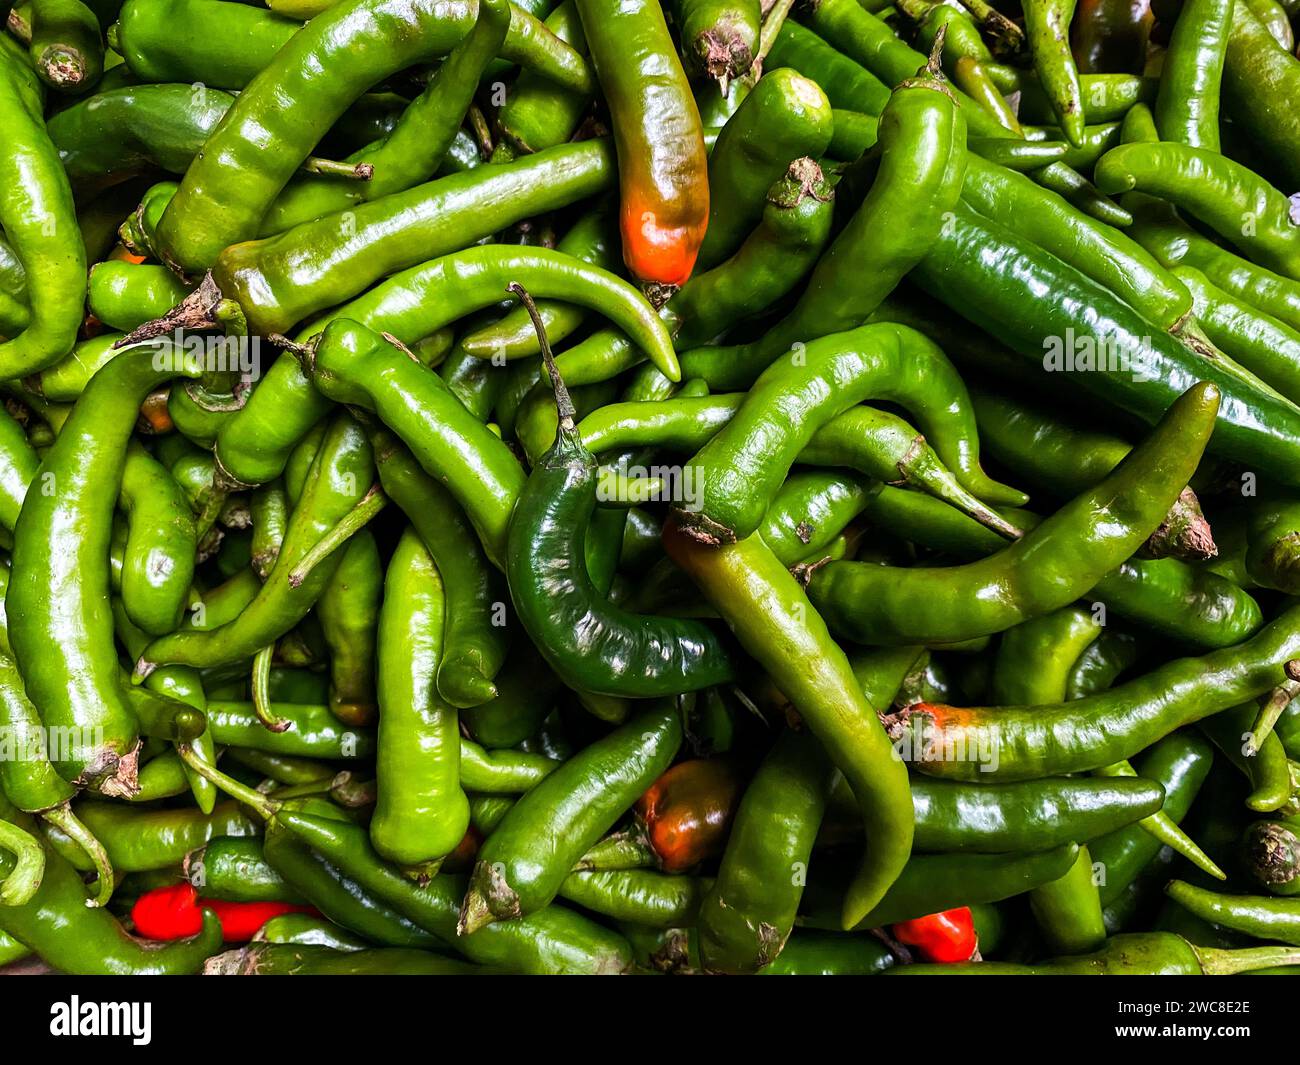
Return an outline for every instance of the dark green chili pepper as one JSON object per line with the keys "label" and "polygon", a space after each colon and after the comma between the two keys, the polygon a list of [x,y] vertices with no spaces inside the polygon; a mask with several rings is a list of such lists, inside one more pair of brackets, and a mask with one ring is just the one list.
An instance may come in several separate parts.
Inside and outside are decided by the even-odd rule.
{"label": "dark green chili pepper", "polygon": [[486,747],[493,749],[515,746],[534,734],[552,708],[561,685],[530,641],[516,641],[511,655],[496,678],[497,696],[488,702],[463,710],[460,717],[469,735]]}
{"label": "dark green chili pepper", "polygon": [[652,709],[579,752],[516,802],[479,850],[475,871],[461,908],[458,935],[468,935],[495,921],[526,916],[549,904],[577,861],[604,834],[671,762],[682,740],[680,712],[670,701]]}
{"label": "dark green chili pepper", "polygon": [[701,958],[707,970],[728,973],[755,972],[778,958],[791,932],[806,876],[807,866],[835,771],[818,741],[809,733],[786,730],[747,787],[736,814],[717,878],[701,903],[698,921]]}
{"label": "dark green chili pepper", "polygon": [[[1109,476],[1089,492],[1083,493],[1016,543],[988,559],[958,567],[900,570],[866,564],[836,562],[816,571],[809,588],[811,598],[833,627],[859,642],[890,643],[961,640],[1003,630],[1023,620],[1068,604],[1137,548],[1162,519],[1196,467],[1213,426],[1220,396],[1212,385],[1196,385],[1178,401],[1154,432]],[[955,612],[951,597],[968,580],[970,585],[956,597],[970,609]],[[1047,564],[1057,553],[1063,561],[1060,568]]]}
{"label": "dark green chili pepper", "polygon": [[411,867],[438,862],[457,847],[469,826],[469,804],[461,785],[460,745],[456,710],[438,698],[435,683],[445,646],[446,616],[442,580],[433,559],[413,531],[407,530],[388,565],[379,630],[379,684],[380,716],[376,760],[378,798],[369,833],[376,850],[388,860]]}
{"label": "dark green chili pepper", "polygon": [[1084,955],[1075,955],[1033,964],[982,961],[951,964],[916,964],[896,966],[885,971],[887,975],[1186,975],[1227,975],[1280,965],[1295,965],[1300,957],[1300,952],[1280,947],[1228,950],[1195,946],[1180,936],[1168,931],[1112,936],[1099,951]]}
{"label": "dark green chili pepper", "polygon": [[[869,842],[863,862],[843,901],[843,927],[853,926],[878,902],[907,862],[913,835],[913,814],[906,774],[877,723],[863,687],[796,580],[758,536],[722,547],[701,544],[671,523],[665,528],[664,543],[670,557],[685,570],[720,612],[746,651],[767,666],[773,679],[849,781],[861,808]],[[805,669],[808,661],[823,663],[816,675]]]}
{"label": "dark green chili pepper", "polygon": [[[504,592],[460,506],[437,481],[425,474],[410,453],[389,433],[379,432],[372,439],[380,481],[389,497],[405,512],[432,558],[443,588],[443,618],[437,651],[437,693],[454,707],[470,707],[489,702],[499,694],[493,681],[505,660],[508,643],[504,621]],[[395,636],[395,646],[402,646],[401,636]]]}
{"label": "dark green chili pepper", "polygon": [[792,159],[821,156],[830,141],[833,125],[830,105],[817,83],[786,67],[764,74],[723,129],[709,159],[710,207],[708,226],[695,268],[708,271],[734,253],[761,218],[769,188],[784,175]]}
{"label": "dark green chili pepper", "polygon": [[[6,598],[11,623],[10,637],[26,688],[47,729],[61,729],[71,740],[54,763],[66,778],[91,784],[108,795],[133,791],[138,722],[123,695],[121,671],[113,644],[108,565],[112,509],[126,459],[126,446],[141,401],[150,389],[177,372],[151,350],[137,350],[122,354],[91,380],[43,461],[15,529],[13,572]],[[59,529],[77,530],[60,539]]]}
{"label": "dark green chili pepper", "polygon": [[346,727],[334,716],[327,705],[277,703],[272,706],[276,718],[291,721],[291,727],[280,734],[267,729],[258,718],[251,703],[214,700],[208,704],[208,723],[216,744],[272,754],[327,759],[358,759],[371,757],[375,749],[373,731]]}
{"label": "dark green chili pepper", "polygon": [[895,963],[894,957],[884,944],[870,937],[817,932],[810,930],[796,930],[790,937],[776,960],[759,971],[757,975],[772,976],[833,975],[874,975],[883,972]]}
{"label": "dark green chili pepper", "polygon": [[152,642],[136,663],[136,677],[145,678],[157,666],[172,663],[199,666],[228,665],[247,659],[289,631],[311,608],[342,559],[338,552],[320,563],[300,585],[294,585],[289,574],[304,553],[364,497],[372,482],[374,465],[371,448],[363,430],[345,414],[331,423],[287,528],[283,549],[270,576],[249,605],[233,620],[217,628],[200,631],[179,631]]}
{"label": "dark green chili pepper", "polygon": [[781,562],[789,567],[822,550],[863,510],[868,500],[868,491],[864,480],[847,473],[811,470],[794,472],[786,481],[766,513],[759,533]]}
{"label": "dark green chili pepper", "polygon": [[215,955],[204,963],[203,976],[355,976],[375,975],[420,976],[456,976],[489,975],[491,970],[423,950],[404,948],[342,950],[316,945],[258,943]]}
{"label": "dark green chili pepper", "polygon": [[1300,501],[1291,494],[1265,493],[1248,508],[1246,527],[1247,548],[1244,560],[1245,569],[1250,578],[1260,585],[1293,594],[1300,592],[1300,556],[1296,550],[1300,545]]}
{"label": "dark green chili pepper", "polygon": [[[1069,377],[1064,387],[1077,387],[1152,424],[1177,397],[1198,381],[1213,382],[1224,396],[1213,450],[1285,479],[1300,480],[1300,469],[1289,441],[1300,438],[1300,418],[1289,403],[1250,384],[1242,377],[1158,331],[1106,290],[1011,231],[958,205],[931,253],[911,275],[926,290],[1009,345],[1021,359],[1020,366]],[[1079,321],[1089,321],[1088,333],[1076,335]]]}
{"label": "dark green chili pepper", "polygon": [[157,169],[182,175],[233,101],[233,96],[203,84],[152,84],[102,90],[51,117],[47,128],[73,187],[81,195]]}
{"label": "dark green chili pepper", "polygon": [[602,694],[645,698],[707,688],[733,678],[733,660],[709,627],[694,620],[633,614],[604,600],[587,567],[584,551],[587,530],[596,501],[595,461],[585,447],[574,423],[575,409],[558,372],[539,322],[544,358],[553,383],[559,417],[554,446],[538,461],[521,494],[510,523],[506,569],[512,601],[523,626],[556,673],[569,685]]}
{"label": "dark green chili pepper", "polygon": [[1234,5],[1222,85],[1223,101],[1229,117],[1241,126],[1242,132],[1272,166],[1281,172],[1292,188],[1300,179],[1300,156],[1295,149],[1300,137],[1300,117],[1289,103],[1300,90],[1300,70],[1292,56],[1276,46],[1264,25],[1245,2]]}
{"label": "dark green chili pepper", "polygon": [[6,379],[19,378],[52,365],[72,350],[82,318],[87,268],[84,245],[77,235],[76,214],[70,184],[43,123],[41,91],[21,49],[6,34],[4,47],[0,47],[0,112],[4,117],[4,152],[0,164],[0,186],[9,191],[0,201],[0,220],[6,240],[25,268],[31,317],[25,328],[0,344],[0,374]]}

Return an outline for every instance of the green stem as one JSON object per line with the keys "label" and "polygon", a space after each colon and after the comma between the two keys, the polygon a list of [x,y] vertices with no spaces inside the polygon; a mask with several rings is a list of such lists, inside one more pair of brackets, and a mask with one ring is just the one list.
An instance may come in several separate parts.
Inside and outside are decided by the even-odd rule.
{"label": "green stem", "polygon": [[1230,975],[1265,968],[1300,965],[1300,947],[1265,947],[1229,950],[1199,947],[1189,944],[1201,965],[1204,975]]}
{"label": "green stem", "polygon": [[295,588],[300,586],[317,566],[372,520],[389,502],[388,498],[378,486],[373,486],[361,500],[322,539],[303,555],[291,571],[288,578],[289,586]]}
{"label": "green stem", "polygon": [[101,907],[107,905],[115,888],[115,874],[106,850],[103,845],[73,813],[69,803],[43,812],[41,816],[45,821],[57,828],[75,842],[89,858],[97,874],[97,893],[91,904]]}
{"label": "green stem", "polygon": [[1300,682],[1289,680],[1273,689],[1268,698],[1263,704],[1254,722],[1247,741],[1248,750],[1242,752],[1248,756],[1257,753],[1266,739],[1270,735],[1283,712],[1300,693]]}
{"label": "green stem", "polygon": [[366,163],[348,163],[312,156],[304,161],[300,169],[307,173],[336,177],[352,180],[367,181],[373,177],[373,165]]}
{"label": "green stem", "polygon": [[0,885],[0,905],[19,906],[27,904],[39,888],[44,874],[45,862],[45,853],[40,841],[19,827],[7,821],[0,820],[0,847],[13,853],[16,860],[12,869]]}
{"label": "green stem", "polygon": [[275,648],[275,644],[269,644],[256,653],[252,663],[251,686],[253,706],[257,717],[270,732],[281,733],[289,729],[292,723],[288,720],[276,717],[272,710],[269,689],[271,666]]}
{"label": "green stem", "polygon": [[178,744],[177,750],[181,757],[194,771],[237,800],[252,809],[265,820],[270,821],[276,813],[280,805],[260,792],[238,782],[205,761],[187,744]]}

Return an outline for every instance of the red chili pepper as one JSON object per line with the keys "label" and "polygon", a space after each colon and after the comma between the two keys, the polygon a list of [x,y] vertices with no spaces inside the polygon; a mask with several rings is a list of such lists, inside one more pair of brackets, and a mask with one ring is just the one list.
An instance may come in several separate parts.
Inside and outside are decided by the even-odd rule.
{"label": "red chili pepper", "polygon": [[697,759],[678,764],[664,773],[638,801],[636,808],[645,826],[647,838],[665,872],[675,873],[686,870],[721,851],[742,790],[742,784],[732,764],[725,759]]}
{"label": "red chili pepper", "polygon": [[894,924],[891,929],[898,942],[917,948],[926,960],[938,963],[952,963],[968,961],[977,949],[977,938],[971,912],[968,907],[961,907]]}
{"label": "red chili pepper", "polygon": [[318,913],[313,907],[276,902],[237,902],[199,898],[197,891],[188,881],[153,889],[140,897],[133,906],[132,919],[138,934],[152,940],[168,941],[193,936],[202,929],[202,909],[211,909],[221,921],[224,941],[228,943],[247,942],[269,919],[288,913]]}

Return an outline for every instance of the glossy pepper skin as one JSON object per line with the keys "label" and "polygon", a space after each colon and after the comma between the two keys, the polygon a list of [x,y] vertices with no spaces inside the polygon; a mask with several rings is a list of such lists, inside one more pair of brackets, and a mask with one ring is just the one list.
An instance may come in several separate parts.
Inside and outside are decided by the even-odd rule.
{"label": "glossy pepper skin", "polygon": [[695,620],[636,614],[607,602],[594,584],[585,559],[585,537],[597,500],[594,459],[583,445],[574,423],[572,401],[556,374],[548,345],[543,348],[553,378],[560,415],[554,445],[536,464],[521,494],[510,523],[506,569],[511,597],[521,623],[550,665],[567,684],[602,694],[646,698],[708,688],[734,677],[733,659],[708,625]]}
{"label": "glossy pepper skin", "polygon": [[682,739],[680,713],[671,701],[659,704],[575,755],[517,802],[480,848],[472,878],[462,906],[458,934],[466,936],[493,922],[526,916],[550,903],[574,864],[614,823],[673,759]]}
{"label": "glossy pepper skin", "polygon": [[667,873],[684,872],[720,851],[726,839],[743,785],[735,766],[722,758],[691,760],[677,764],[655,782],[637,802],[636,807],[647,841],[658,859],[660,868]]}
{"label": "glossy pepper skin", "polygon": [[596,75],[612,114],[620,174],[620,223],[625,261],[633,277],[643,283],[673,289],[684,284],[692,272],[708,222],[710,201],[707,158],[699,114],[659,4],[650,0],[577,0],[576,5]]}
{"label": "glossy pepper skin", "polygon": [[374,478],[373,456],[366,434],[352,418],[344,413],[330,424],[286,532],[286,543],[273,571],[250,604],[225,625],[202,631],[180,630],[152,642],[137,661],[136,674],[141,680],[159,665],[177,664],[196,666],[232,664],[248,658],[289,631],[311,608],[342,559],[337,551],[313,570],[301,584],[294,585],[289,575],[300,558],[364,497]]}
{"label": "glossy pepper skin", "polygon": [[[263,214],[323,134],[368,86],[407,66],[447,53],[469,32],[477,12],[475,3],[427,0],[345,0],[293,36],[243,91],[207,142],[205,151],[191,166],[161,220],[157,236],[162,258],[182,272],[197,272],[212,266],[223,248],[254,237]],[[515,41],[547,35],[556,48],[556,74],[569,73],[575,88],[586,88],[588,76],[583,60],[542,28],[532,17],[515,8],[521,31]],[[332,70],[328,80],[317,76],[322,69]],[[265,151],[267,143],[275,143],[275,152]]]}
{"label": "glossy pepper skin", "polygon": [[715,883],[703,899],[697,923],[701,960],[708,971],[728,973],[755,972],[779,957],[793,926],[808,862],[835,771],[818,740],[807,732],[786,731],[780,738],[745,790]]}
{"label": "glossy pepper skin", "polygon": [[1241,125],[1250,140],[1293,187],[1300,181],[1300,114],[1289,104],[1300,91],[1300,64],[1274,43],[1264,25],[1245,2],[1234,4],[1222,82],[1223,103],[1228,116]]}
{"label": "glossy pepper skin", "polygon": [[456,710],[438,697],[435,682],[444,646],[444,607],[441,578],[431,556],[412,530],[405,532],[388,566],[379,631],[379,677],[380,721],[377,742],[378,798],[369,831],[376,850],[389,860],[408,867],[438,862],[457,847],[469,825],[469,804],[460,783],[460,742]]}
{"label": "glossy pepper skin", "polygon": [[1183,5],[1175,22],[1162,70],[1159,92],[1154,109],[1156,123],[1162,140],[1174,141],[1211,150],[1218,150],[1220,88],[1235,3],[1231,0],[1194,0]]}
{"label": "glossy pepper skin", "polygon": [[6,36],[0,48],[0,101],[5,149],[0,166],[0,183],[7,191],[0,201],[0,219],[7,241],[25,267],[31,318],[23,330],[0,343],[0,374],[6,379],[18,378],[52,365],[72,350],[81,320],[87,268],[84,246],[78,235],[72,191],[42,118],[42,91],[17,42]]}
{"label": "glossy pepper skin", "polygon": [[490,970],[425,950],[402,948],[342,950],[325,946],[290,944],[257,943],[241,949],[218,954],[206,960],[202,974],[210,976],[337,976],[393,975],[408,976],[467,976],[492,974]]}
{"label": "glossy pepper skin", "polygon": [[[0,906],[0,929],[38,954],[46,963],[63,972],[74,975],[177,975],[198,973],[205,959],[217,949],[221,941],[220,923],[214,915],[205,915],[199,935],[170,944],[150,944],[130,936],[114,916],[102,908],[88,908],[81,878],[74,868],[55,854],[47,853],[43,879],[37,893],[22,906]],[[8,852],[0,849],[0,874],[8,875],[14,864]]]}
{"label": "glossy pepper skin", "polygon": [[[135,751],[139,722],[122,694],[120,668],[114,648],[108,564],[112,512],[125,461],[126,446],[141,400],[154,386],[176,375],[164,359],[159,369],[153,350],[134,350],[114,360],[91,380],[45,457],[37,477],[56,490],[29,492],[15,531],[12,574],[6,600],[11,642],[26,688],[46,727],[69,729],[74,742],[55,766],[70,781],[91,784],[106,794],[130,794],[135,785]],[[99,736],[88,744],[76,738]]]}
{"label": "glossy pepper skin", "polygon": [[[927,774],[969,780],[1015,780],[1095,768],[1128,758],[1177,728],[1256,697],[1280,683],[1284,664],[1296,655],[1300,639],[1300,613],[1291,608],[1245,643],[1195,659],[1178,659],[1105,693],[1047,707],[957,708],[919,703],[892,719],[891,728],[904,744],[910,743],[916,767]],[[975,761],[937,761],[934,753],[958,748],[969,751],[998,750],[998,767],[986,769]]]}
{"label": "glossy pepper skin", "polygon": [[866,856],[843,902],[842,927],[851,928],[879,901],[908,860],[914,829],[911,798],[905,769],[896,757],[848,662],[794,578],[758,536],[720,547],[698,543],[670,521],[663,534],[667,553],[684,569],[722,616],[746,651],[772,669],[773,679],[849,781],[860,804],[869,840]]}
{"label": "glossy pepper skin", "polygon": [[[1213,427],[1220,397],[1212,385],[1198,385],[1181,398],[1155,431],[1100,486],[1080,496],[1003,552],[963,567],[899,570],[848,562],[832,563],[815,574],[809,588],[810,596],[832,626],[861,642],[907,643],[933,639],[958,640],[1003,630],[1031,616],[1064,606],[1139,546],[1159,523],[1195,468]],[[959,584],[969,581],[959,599],[970,606],[969,611],[953,611],[948,597]]]}

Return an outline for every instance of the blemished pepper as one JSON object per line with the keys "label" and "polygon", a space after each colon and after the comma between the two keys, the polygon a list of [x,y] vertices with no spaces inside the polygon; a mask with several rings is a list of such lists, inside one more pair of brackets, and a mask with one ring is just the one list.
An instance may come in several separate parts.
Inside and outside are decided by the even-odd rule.
{"label": "blemished pepper", "polygon": [[[845,774],[861,807],[869,842],[861,867],[843,900],[842,927],[852,927],[880,900],[906,863],[911,850],[913,831],[912,803],[905,769],[895,756],[856,675],[796,580],[758,536],[720,547],[699,543],[670,521],[663,534],[668,555],[687,572],[721,614],[747,653],[766,663],[774,681],[825,748],[835,765]],[[815,673],[807,668],[813,662],[820,664]]]}
{"label": "blemished pepper", "polygon": [[707,160],[700,117],[659,4],[651,0],[575,0],[591,61],[612,116],[620,176],[620,220],[624,259],[634,279],[672,292],[689,278],[705,234],[711,208]]}
{"label": "blemished pepper", "polygon": [[636,809],[644,830],[645,839],[664,873],[680,873],[719,853],[725,843],[744,783],[735,765],[725,758],[687,760],[673,767],[653,784],[637,802]]}
{"label": "blemished pepper", "polygon": [[314,609],[330,658],[329,668],[331,677],[329,700],[332,712],[346,723],[361,725],[372,723],[376,714],[376,637],[383,583],[383,565],[374,535],[366,528],[351,537],[345,546],[338,551],[339,562],[323,589]]}
{"label": "blemished pepper", "polygon": [[[404,67],[447,53],[472,29],[477,6],[467,2],[433,3],[428,0],[345,0],[293,36],[240,95],[187,172],[176,195],[162,217],[157,235],[162,258],[187,273],[212,267],[222,249],[255,237],[261,217],[323,134],[365,89]],[[548,71],[577,89],[588,88],[590,76],[583,59],[517,7],[510,13],[516,54],[548,65]],[[333,72],[328,80],[315,76],[323,68]],[[268,138],[275,141],[276,152],[265,151]]]}
{"label": "blemished pepper", "polygon": [[742,77],[749,71],[758,54],[761,25],[760,4],[755,0],[678,0],[673,14],[678,25],[687,64],[693,73],[703,73],[725,87],[731,79]]}
{"label": "blemished pepper", "polygon": [[651,709],[581,751],[517,801],[480,848],[471,883],[461,907],[458,935],[468,935],[493,922],[526,916],[547,905],[554,898],[566,876],[587,849],[601,837],[673,759],[682,740],[680,713],[670,700]]}
{"label": "blemished pepper", "polygon": [[[516,154],[527,154],[566,142],[573,136],[590,104],[590,94],[572,91],[544,78],[539,72],[524,69],[497,114],[497,125],[501,135]],[[545,19],[546,28],[584,57],[588,52],[574,0],[564,0]]]}
{"label": "blemished pepper", "polygon": [[1032,964],[1023,963],[974,961],[956,964],[917,964],[896,966],[884,971],[888,975],[1135,975],[1146,976],[1187,975],[1227,975],[1275,966],[1298,964],[1300,952],[1283,947],[1228,950],[1195,946],[1179,935],[1167,932],[1150,932],[1113,936],[1098,950],[1089,954],[1073,955]]}
{"label": "blemished pepper", "polygon": [[1300,824],[1294,816],[1272,820],[1256,821],[1249,825],[1243,833],[1241,843],[1242,864],[1251,881],[1271,894],[1287,896],[1300,895]]}
{"label": "blemished pepper", "polygon": [[1223,101],[1228,117],[1242,126],[1243,133],[1272,166],[1278,170],[1293,187],[1300,179],[1300,154],[1295,146],[1300,142],[1300,116],[1289,103],[1300,90],[1300,67],[1292,56],[1276,46],[1265,26],[1252,11],[1248,2],[1234,4],[1222,82]]}
{"label": "blemished pepper", "polygon": [[257,943],[247,947],[214,955],[203,964],[203,976],[364,976],[368,975],[431,976],[467,976],[491,974],[491,970],[426,950],[396,947],[379,949],[343,950],[320,945]]}
{"label": "blemished pepper", "polygon": [[404,533],[388,565],[379,628],[379,693],[380,713],[376,759],[378,798],[369,831],[376,850],[387,859],[408,867],[438,862],[457,847],[469,826],[469,804],[460,780],[460,744],[457,711],[438,696],[435,681],[445,646],[444,600],[440,575],[428,551],[411,529]]}
{"label": "blemished pepper", "polygon": [[[960,567],[898,570],[862,563],[834,562],[816,572],[809,586],[809,595],[832,627],[861,643],[901,643],[960,640],[1003,630],[1035,615],[1065,606],[1136,550],[1159,524],[1195,469],[1214,425],[1220,394],[1211,384],[1199,384],[1179,399],[1157,428],[1101,484],[1079,496],[1010,547],[992,557]],[[967,609],[953,610],[954,589],[963,586],[966,590],[956,595]],[[1054,556],[1062,560],[1059,567],[1047,564]]]}

